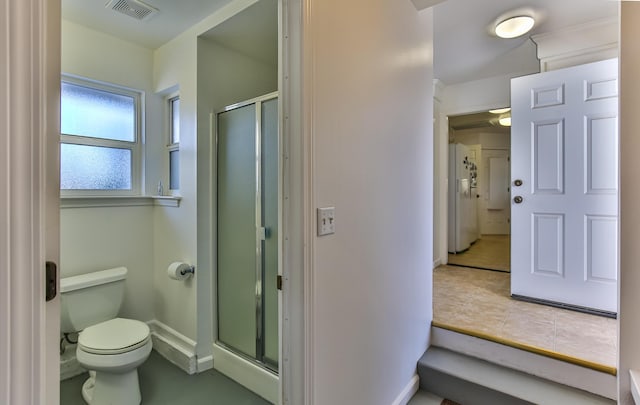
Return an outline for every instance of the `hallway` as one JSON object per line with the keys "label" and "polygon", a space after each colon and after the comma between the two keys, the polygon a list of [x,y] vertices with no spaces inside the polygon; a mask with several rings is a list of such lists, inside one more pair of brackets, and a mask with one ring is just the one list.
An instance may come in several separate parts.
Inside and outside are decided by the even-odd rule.
{"label": "hallway", "polygon": [[448,264],[455,265],[503,271],[510,272],[510,235],[482,235],[482,237],[473,243],[469,249],[461,253],[455,254],[448,253]]}

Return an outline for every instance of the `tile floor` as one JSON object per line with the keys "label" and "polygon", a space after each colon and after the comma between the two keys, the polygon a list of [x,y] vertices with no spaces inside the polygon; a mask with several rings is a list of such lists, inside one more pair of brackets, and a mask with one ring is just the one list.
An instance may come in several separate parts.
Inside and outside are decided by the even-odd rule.
{"label": "tile floor", "polygon": [[453,266],[440,266],[434,270],[433,286],[434,292],[434,321],[457,327],[506,339],[611,367],[616,367],[617,355],[617,320],[609,318],[541,305],[514,300],[510,298],[510,273]]}
{"label": "tile floor", "polygon": [[[139,369],[139,375],[142,397],[142,405],[266,405],[270,403],[215,370],[210,370],[194,375],[189,375],[163,358],[157,353],[153,351],[150,357]],[[81,386],[87,378],[87,374],[83,374],[61,382],[60,405],[86,405],[81,396]]]}
{"label": "tile floor", "polygon": [[450,264],[506,271],[510,270],[510,235],[482,235],[469,249],[461,253],[448,255],[448,263]]}

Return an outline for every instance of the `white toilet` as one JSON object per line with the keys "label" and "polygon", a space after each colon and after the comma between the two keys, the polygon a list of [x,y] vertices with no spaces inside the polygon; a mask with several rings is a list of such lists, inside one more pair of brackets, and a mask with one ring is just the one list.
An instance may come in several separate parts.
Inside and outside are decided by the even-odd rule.
{"label": "white toilet", "polygon": [[141,401],[137,369],[149,356],[152,348],[149,328],[144,322],[117,317],[123,298],[127,269],[123,267],[116,268],[60,279],[61,303],[61,332],[66,333],[80,332],[76,354],[79,364],[90,371],[90,376],[82,388],[82,396],[89,405],[117,404],[124,405],[138,405]]}

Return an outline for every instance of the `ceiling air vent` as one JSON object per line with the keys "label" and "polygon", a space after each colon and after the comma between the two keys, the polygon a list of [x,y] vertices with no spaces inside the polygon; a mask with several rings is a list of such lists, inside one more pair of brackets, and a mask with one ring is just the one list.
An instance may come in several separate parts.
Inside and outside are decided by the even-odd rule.
{"label": "ceiling air vent", "polygon": [[134,18],[138,20],[145,20],[150,18],[154,15],[160,11],[153,7],[146,4],[141,1],[137,0],[112,0],[107,3],[105,7],[110,9],[121,13]]}

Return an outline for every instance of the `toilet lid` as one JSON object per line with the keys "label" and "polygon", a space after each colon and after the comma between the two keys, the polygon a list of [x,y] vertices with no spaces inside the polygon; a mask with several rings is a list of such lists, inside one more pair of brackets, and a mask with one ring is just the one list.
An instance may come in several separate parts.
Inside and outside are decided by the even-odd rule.
{"label": "toilet lid", "polygon": [[84,350],[91,353],[104,354],[112,354],[121,353],[133,350],[143,345],[148,341],[150,332],[148,325],[140,321],[122,318],[116,318],[86,328],[80,334],[78,340],[79,346]]}

